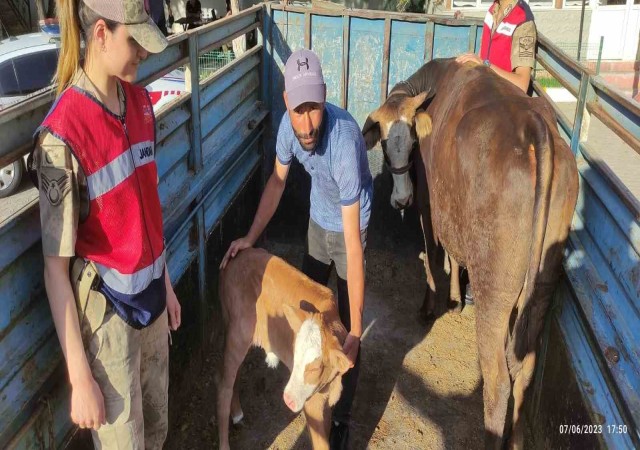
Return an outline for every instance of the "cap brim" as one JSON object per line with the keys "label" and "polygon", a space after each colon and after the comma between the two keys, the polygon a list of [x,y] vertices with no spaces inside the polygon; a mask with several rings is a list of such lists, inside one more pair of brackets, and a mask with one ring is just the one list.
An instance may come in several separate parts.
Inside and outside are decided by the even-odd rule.
{"label": "cap brim", "polygon": [[131,36],[146,50],[151,53],[160,53],[167,47],[168,43],[166,38],[150,17],[146,23],[131,25],[125,25]]}
{"label": "cap brim", "polygon": [[310,102],[319,103],[324,103],[326,99],[326,88],[325,84],[317,84],[313,85],[302,85],[287,91],[287,95],[288,105],[290,109],[294,109],[304,103]]}

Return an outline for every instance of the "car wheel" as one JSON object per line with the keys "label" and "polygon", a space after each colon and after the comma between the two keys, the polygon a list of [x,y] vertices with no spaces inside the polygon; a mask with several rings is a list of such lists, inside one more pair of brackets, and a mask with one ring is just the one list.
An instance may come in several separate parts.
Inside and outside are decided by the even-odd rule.
{"label": "car wheel", "polygon": [[4,167],[0,168],[0,198],[5,198],[15,193],[18,189],[21,183],[24,170],[24,164],[21,158],[10,164]]}

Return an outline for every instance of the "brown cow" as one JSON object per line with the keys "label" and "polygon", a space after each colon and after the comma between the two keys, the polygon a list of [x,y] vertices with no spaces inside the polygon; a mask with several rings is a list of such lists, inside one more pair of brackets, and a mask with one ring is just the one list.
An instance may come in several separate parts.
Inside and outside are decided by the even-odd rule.
{"label": "brown cow", "polygon": [[282,260],[260,249],[248,249],[241,252],[221,271],[220,294],[225,330],[224,360],[218,382],[217,411],[220,449],[229,449],[228,435],[229,417],[237,424],[243,417],[236,380],[237,371],[252,344],[265,349],[267,366],[275,368],[281,360],[292,372],[283,394],[284,403],[294,412],[304,411],[314,450],[328,449],[331,408],[339,399],[342,389],[342,376],[349,368],[350,364],[342,349],[347,332],[340,320],[335,299],[331,290],[315,282]]}
{"label": "brown cow", "polygon": [[[522,447],[521,413],[524,395],[534,372],[536,340],[561,271],[562,253],[568,234],[577,198],[578,182],[576,163],[570,149],[558,134],[555,115],[551,107],[544,99],[528,97],[509,82],[492,73],[487,67],[469,64],[463,66],[451,59],[430,61],[407,80],[395,86],[386,102],[369,116],[363,129],[369,148],[381,139],[387,162],[394,174],[393,206],[404,207],[411,203],[413,190],[407,171],[416,134],[419,138],[419,151],[413,152],[416,169],[416,197],[426,242],[425,266],[429,287],[423,308],[433,312],[436,285],[432,274],[436,245],[441,245],[450,257],[452,291],[459,289],[458,266],[467,267],[476,303],[476,331],[483,380],[484,414],[487,448],[500,448],[505,440],[507,412],[513,382],[514,397],[512,447]],[[418,110],[426,105],[426,112]]]}

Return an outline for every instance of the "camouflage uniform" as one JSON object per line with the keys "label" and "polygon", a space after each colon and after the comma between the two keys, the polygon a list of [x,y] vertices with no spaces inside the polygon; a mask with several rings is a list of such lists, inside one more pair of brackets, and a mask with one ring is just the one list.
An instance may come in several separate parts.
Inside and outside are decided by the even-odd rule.
{"label": "camouflage uniform", "polygon": [[[535,24],[533,20],[524,23],[517,27],[513,35],[511,53],[511,60],[512,68],[525,67],[534,68],[535,58],[535,50],[537,38],[537,34]],[[496,7],[492,15],[493,21],[492,34],[496,30],[504,18],[508,15],[518,2],[518,0],[502,0],[508,3],[508,6],[505,8],[504,15],[500,14],[500,8]]]}
{"label": "camouflage uniform", "polygon": [[[100,293],[92,292],[91,302],[106,302],[106,307],[88,308],[86,314],[99,314],[103,317],[86,317],[81,320],[82,337],[93,376],[101,389],[104,399],[107,424],[102,426],[98,431],[92,430],[94,444],[97,449],[161,449],[167,434],[168,420],[168,318],[166,312],[148,327],[138,330],[130,326],[119,317]],[[89,211],[89,199],[86,179],[75,157],[63,142],[44,130],[34,150],[34,167],[38,173],[43,252],[45,256],[73,257],[79,221],[86,219]],[[82,71],[73,82],[76,86],[97,97],[94,87]],[[85,326],[85,319],[98,324],[97,329]],[[121,111],[125,111],[123,93],[119,90]]]}

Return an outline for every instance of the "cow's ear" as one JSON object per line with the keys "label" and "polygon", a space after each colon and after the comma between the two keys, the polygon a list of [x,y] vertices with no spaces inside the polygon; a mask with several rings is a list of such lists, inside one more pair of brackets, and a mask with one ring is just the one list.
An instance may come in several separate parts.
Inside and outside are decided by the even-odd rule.
{"label": "cow's ear", "polygon": [[420,109],[426,109],[426,104],[435,94],[428,91],[424,91],[413,97],[411,97],[410,104],[411,104],[411,108],[414,112]]}
{"label": "cow's ear", "polygon": [[304,312],[296,309],[292,306],[288,304],[283,304],[283,311],[286,319],[294,332],[297,333],[299,330],[304,320]]}
{"label": "cow's ear", "polygon": [[429,114],[425,112],[420,112],[414,117],[416,133],[419,139],[422,139],[430,135],[432,131],[432,122],[431,118]]}
{"label": "cow's ear", "polygon": [[378,120],[376,116],[377,109],[369,115],[366,120],[362,130],[362,133],[364,137],[367,148],[369,150],[374,147],[380,140],[380,125]]}
{"label": "cow's ear", "polygon": [[333,349],[331,352],[331,363],[334,370],[337,370],[340,375],[342,375],[347,372],[350,368],[351,364],[349,360],[345,354],[341,349]]}

